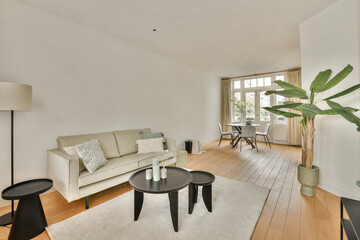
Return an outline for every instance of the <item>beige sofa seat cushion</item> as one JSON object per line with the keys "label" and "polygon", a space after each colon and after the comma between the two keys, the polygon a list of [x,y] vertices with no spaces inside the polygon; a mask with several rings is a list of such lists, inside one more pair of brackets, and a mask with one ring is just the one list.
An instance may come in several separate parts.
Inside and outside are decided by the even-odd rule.
{"label": "beige sofa seat cushion", "polygon": [[113,132],[107,132],[103,133],[89,134],[84,135],[64,136],[58,136],[57,141],[59,149],[64,150],[64,147],[74,146],[75,145],[90,141],[94,139],[98,141],[103,151],[106,158],[113,158],[120,157],[120,155]]}
{"label": "beige sofa seat cushion", "polygon": [[154,157],[158,157],[160,161],[170,158],[174,156],[174,152],[167,152],[165,153],[160,153],[134,154],[130,154],[119,158],[109,159],[105,165],[101,167],[91,174],[85,170],[80,172],[78,183],[80,187],[86,186],[91,184],[123,174],[137,169],[140,167],[144,167],[152,164],[152,160]]}
{"label": "beige sofa seat cushion", "polygon": [[118,146],[119,151],[121,156],[127,155],[133,153],[137,153],[138,149],[136,143],[137,139],[142,139],[141,132],[147,134],[151,133],[150,128],[145,128],[147,129],[134,129],[130,130],[114,131],[115,138]]}

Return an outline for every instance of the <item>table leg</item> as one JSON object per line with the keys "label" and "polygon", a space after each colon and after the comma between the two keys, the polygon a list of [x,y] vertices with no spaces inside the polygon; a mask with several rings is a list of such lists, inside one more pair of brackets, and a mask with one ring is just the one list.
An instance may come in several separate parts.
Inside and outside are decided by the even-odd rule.
{"label": "table leg", "polygon": [[194,184],[190,184],[189,186],[188,201],[188,214],[192,214],[195,203],[194,198],[195,190],[195,186]]}
{"label": "table leg", "polygon": [[8,239],[10,240],[17,239],[30,239],[38,235],[44,231],[47,224],[41,201],[38,195],[35,195],[24,199],[20,199]]}
{"label": "table leg", "polygon": [[140,192],[136,190],[134,190],[134,221],[137,221],[140,214],[142,208],[144,195],[143,192]]}
{"label": "table leg", "polygon": [[212,212],[212,185],[210,184],[211,185],[207,185],[203,186],[202,193],[204,202],[209,212]]}
{"label": "table leg", "polygon": [[175,233],[176,232],[178,232],[178,192],[176,191],[177,192],[172,192],[169,194],[170,198],[170,209],[172,221]]}

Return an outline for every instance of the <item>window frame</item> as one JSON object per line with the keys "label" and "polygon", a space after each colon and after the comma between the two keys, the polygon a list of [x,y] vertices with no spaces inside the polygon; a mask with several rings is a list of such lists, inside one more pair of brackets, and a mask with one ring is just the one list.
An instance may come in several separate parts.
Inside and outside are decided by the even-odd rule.
{"label": "window frame", "polygon": [[[276,76],[280,76],[280,75],[284,76],[284,81],[287,82],[287,76],[286,72],[277,72],[277,73],[257,75],[253,75],[244,77],[235,78],[231,79],[231,100],[235,95],[235,93],[240,93],[240,99],[245,100],[246,92],[255,92],[255,119],[257,114],[260,114],[260,101],[256,99],[261,97],[259,95],[261,91],[274,90],[280,90],[280,87],[274,83]],[[265,84],[265,77],[271,77],[271,86],[260,86],[245,88],[245,80],[249,80],[253,79],[264,78],[263,84]],[[274,116],[274,114],[270,114],[270,121],[262,121],[259,115],[257,120],[260,122],[268,122],[277,124],[286,125],[287,123],[286,117],[283,121],[279,121],[277,116]],[[276,101],[276,94],[271,94],[270,97],[270,106],[275,105]],[[231,116],[232,122],[239,121],[235,119],[234,112],[234,105],[235,104],[231,103]],[[236,81],[240,81],[240,88],[236,89],[234,87]],[[257,83],[258,85],[258,80]]]}

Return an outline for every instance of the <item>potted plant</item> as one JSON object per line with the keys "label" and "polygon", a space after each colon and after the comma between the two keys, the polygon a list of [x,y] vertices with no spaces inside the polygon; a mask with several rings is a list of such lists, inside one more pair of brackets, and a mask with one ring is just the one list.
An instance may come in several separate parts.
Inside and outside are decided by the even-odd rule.
{"label": "potted plant", "polygon": [[[266,110],[277,115],[281,115],[288,118],[292,118],[297,117],[301,118],[302,136],[302,161],[298,168],[298,179],[301,184],[301,194],[308,196],[315,196],[315,188],[319,182],[319,168],[313,164],[314,132],[314,122],[316,115],[340,115],[349,121],[357,125],[357,131],[360,131],[360,118],[352,113],[359,110],[349,107],[345,107],[333,101],[335,99],[348,94],[360,88],[360,84],[353,86],[334,95],[321,99],[316,99],[317,94],[331,89],[343,80],[352,72],[353,68],[350,64],[331,79],[330,78],[332,71],[328,69],[319,73],[311,84],[309,93],[305,90],[283,81],[275,81],[276,84],[284,90],[275,90],[267,91],[265,95],[275,94],[290,98],[296,98],[300,100],[300,102],[288,101],[284,102],[283,104],[264,108]],[[321,102],[326,102],[330,109],[320,109],[317,105]],[[296,110],[293,112],[288,112],[287,109],[291,109]]]}
{"label": "potted plant", "polygon": [[[235,109],[235,116],[237,112],[237,114],[240,114],[240,118],[239,121],[242,121],[244,118],[245,111],[249,116],[253,111],[253,104],[250,102],[241,101],[241,100],[235,97],[231,99],[231,101],[234,105]],[[252,120],[250,119],[245,119],[248,120]]]}

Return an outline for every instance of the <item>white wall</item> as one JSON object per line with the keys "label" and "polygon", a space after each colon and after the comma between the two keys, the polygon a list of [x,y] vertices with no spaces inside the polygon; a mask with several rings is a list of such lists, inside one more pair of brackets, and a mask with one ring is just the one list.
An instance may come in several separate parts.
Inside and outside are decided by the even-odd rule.
{"label": "white wall", "polygon": [[[360,13],[359,0],[343,0],[336,3],[300,25],[301,47],[301,58],[303,87],[308,88],[318,72],[328,68],[332,69],[335,74],[349,64],[354,66],[353,72],[342,82],[335,87],[324,94],[319,95],[320,98],[334,94],[354,85],[360,83],[360,70],[359,61],[360,57],[359,44],[359,25]],[[314,161],[320,168],[320,187],[338,195],[359,198],[360,194],[359,188],[355,185],[355,181],[360,179],[360,133],[356,131],[356,126],[339,116],[316,116],[315,150]],[[345,106],[360,108],[360,92],[358,91],[347,96],[333,100]],[[321,107],[328,108],[326,103]],[[359,112],[355,114],[359,117]]]}
{"label": "white wall", "polygon": [[[179,144],[187,138],[196,138],[204,142],[215,140],[218,136],[217,123],[220,117],[220,79],[215,76],[120,40],[13,0],[0,0],[0,81],[12,81],[33,85],[33,112],[15,112],[15,182],[32,178],[47,177],[47,167],[46,150],[56,147],[56,137],[60,135],[70,135],[126,129],[150,127],[154,131],[163,131],[166,137],[175,138]],[[0,112],[0,190],[10,185],[10,112]]]}

